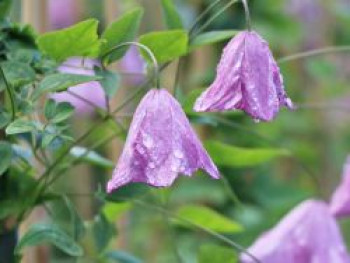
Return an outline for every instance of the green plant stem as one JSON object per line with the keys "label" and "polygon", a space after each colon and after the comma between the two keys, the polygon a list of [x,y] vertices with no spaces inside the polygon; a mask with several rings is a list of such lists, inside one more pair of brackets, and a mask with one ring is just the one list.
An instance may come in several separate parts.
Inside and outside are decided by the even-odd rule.
{"label": "green plant stem", "polygon": [[158,205],[149,204],[140,200],[135,199],[121,198],[119,199],[122,200],[130,201],[135,204],[141,206],[145,208],[148,208],[166,215],[174,219],[180,220],[181,221],[208,234],[225,243],[233,248],[238,251],[245,254],[251,258],[255,262],[260,263],[260,262],[255,256],[250,253],[243,247],[237,243],[226,237],[212,230],[202,226],[184,218],[177,215],[167,210],[162,207],[156,206]]}
{"label": "green plant stem", "polygon": [[[215,14],[211,17],[197,30],[195,35],[197,35],[205,29],[217,18],[223,13],[230,7],[234,4],[238,2],[238,0],[232,0],[228,3]],[[194,39],[194,36],[191,36],[190,39],[190,41]]]}
{"label": "green plant stem", "polygon": [[196,19],[190,28],[189,33],[191,36],[194,32],[194,31],[198,25],[201,20],[214,8],[222,1],[220,0],[216,0],[205,9]]}
{"label": "green plant stem", "polygon": [[252,27],[251,18],[248,4],[247,0],[241,0],[243,4],[245,13],[246,22],[248,31],[251,31]]}
{"label": "green plant stem", "polygon": [[153,64],[154,70],[154,75],[151,79],[155,78],[156,80],[156,86],[159,90],[160,86],[160,68],[157,60],[153,52],[146,46],[138,42],[124,42],[112,48],[104,54],[101,58],[102,69],[103,68],[105,68],[105,65],[103,64],[106,57],[108,56],[113,52],[123,47],[128,46],[137,46],[137,47],[142,49],[147,53]]}
{"label": "green plant stem", "polygon": [[3,78],[6,88],[10,101],[11,107],[11,118],[13,122],[15,119],[16,114],[15,103],[12,91],[12,89],[9,83],[8,82],[2,67],[0,65],[0,73],[2,78]]}
{"label": "green plant stem", "polygon": [[280,64],[291,61],[295,60],[302,59],[315,56],[328,54],[331,53],[345,52],[349,52],[350,50],[350,46],[331,46],[329,47],[315,49],[303,52],[297,53],[283,57],[279,59],[278,60],[279,65]]}

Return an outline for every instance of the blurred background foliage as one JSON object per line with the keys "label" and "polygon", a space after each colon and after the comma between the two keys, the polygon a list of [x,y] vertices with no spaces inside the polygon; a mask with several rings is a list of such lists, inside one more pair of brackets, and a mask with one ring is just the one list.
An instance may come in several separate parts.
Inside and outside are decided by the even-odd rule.
{"label": "blurred background foliage", "polygon": [[[81,243],[88,255],[80,262],[87,262],[102,251],[116,250],[130,252],[110,252],[103,254],[113,262],[177,262],[178,255],[186,262],[235,262],[233,250],[216,238],[182,222],[163,220],[168,215],[158,211],[159,207],[223,234],[246,248],[262,233],[274,225],[288,211],[302,200],[309,198],[327,199],[340,179],[343,163],[350,149],[350,90],[350,54],[344,53],[330,54],[285,62],[280,64],[287,92],[297,106],[297,110],[290,112],[283,110],[276,120],[271,123],[255,123],[242,113],[214,114],[196,114],[190,110],[197,93],[211,83],[215,75],[216,66],[225,42],[197,49],[182,60],[180,71],[178,97],[207,147],[212,157],[219,166],[223,179],[215,181],[201,174],[193,178],[180,178],[172,188],[155,190],[139,185],[127,187],[106,198],[101,191],[114,168],[109,164],[103,167],[85,164],[67,172],[56,186],[58,192],[64,190],[74,204],[64,198],[53,202],[48,209],[52,213],[50,218],[44,211],[38,211],[23,225],[24,230],[33,222],[53,220],[77,238],[82,235]],[[348,45],[350,41],[350,2],[346,0],[323,1],[319,0],[250,0],[250,6],[254,28],[269,42],[276,59],[298,52],[335,45]],[[119,0],[111,1],[75,0],[76,11],[63,27],[91,17],[100,20],[99,29],[101,33],[108,24],[126,11],[136,6],[142,6],[145,10],[140,33],[166,29],[159,0]],[[31,22],[40,33],[57,29],[57,25],[50,24],[49,2],[58,1],[34,1],[36,15],[25,16],[27,8],[23,1],[15,0],[10,15],[14,21]],[[211,23],[205,30],[242,30],[245,26],[244,12],[240,4],[235,4]],[[188,29],[199,13],[211,4],[212,0],[175,0],[176,5],[185,25]],[[40,248],[25,251],[24,262],[75,262],[75,260],[57,250]],[[97,152],[116,162],[126,132],[122,136]],[[94,120],[94,115],[76,117],[71,121],[74,131],[77,135]],[[173,89],[175,67],[171,67],[163,73],[162,84],[165,88]],[[115,100],[120,102],[133,87],[124,78]],[[350,247],[350,220],[342,220],[344,236]],[[243,148],[263,148],[266,152],[250,154],[239,149]],[[224,1],[203,19],[203,24],[228,2]],[[107,130],[103,127],[89,139],[91,144]],[[121,122],[127,127],[130,118],[121,118]],[[134,107],[130,107],[124,115],[132,113]],[[214,258],[218,252],[216,261],[208,260],[209,255]],[[204,209],[197,209],[204,206],[212,209],[208,212]],[[119,201],[135,197],[136,201]],[[61,14],[67,10],[55,10]],[[82,219],[87,222],[76,222]]]}

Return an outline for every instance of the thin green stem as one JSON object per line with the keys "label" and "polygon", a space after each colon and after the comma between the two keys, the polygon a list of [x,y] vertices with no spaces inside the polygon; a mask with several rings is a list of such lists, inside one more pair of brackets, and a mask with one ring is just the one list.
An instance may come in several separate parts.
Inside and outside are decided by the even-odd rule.
{"label": "thin green stem", "polygon": [[140,200],[135,199],[121,198],[119,199],[122,200],[130,201],[137,205],[157,211],[170,217],[174,219],[176,219],[185,223],[203,232],[208,234],[225,243],[241,253],[245,254],[251,258],[254,262],[259,263],[261,262],[253,255],[243,247],[237,243],[226,237],[212,230],[184,218],[177,215],[167,210],[162,207],[156,206],[158,205],[149,204]]}
{"label": "thin green stem", "polygon": [[350,51],[350,46],[332,46],[328,47],[316,49],[315,49],[303,52],[297,53],[283,57],[279,59],[278,60],[279,65],[280,64],[291,61],[295,60],[302,59],[315,56],[328,54],[331,53],[346,52]]}
{"label": "thin green stem", "polygon": [[244,7],[246,22],[248,31],[251,31],[252,27],[251,22],[251,18],[249,8],[247,1],[248,0],[242,0],[243,5]]}
{"label": "thin green stem", "polygon": [[159,90],[160,86],[160,68],[157,60],[153,52],[146,46],[140,43],[136,42],[125,42],[123,43],[118,45],[114,47],[104,54],[101,58],[102,64],[104,68],[106,66],[103,64],[106,57],[108,56],[113,52],[123,47],[128,46],[136,46],[142,49],[147,53],[153,64],[154,70],[154,76],[156,79],[156,86]]}
{"label": "thin green stem", "polygon": [[11,118],[13,122],[15,119],[16,114],[15,103],[14,97],[12,93],[12,89],[9,83],[8,82],[2,67],[0,65],[0,73],[2,78],[3,78],[10,101],[11,107]]}
{"label": "thin green stem", "polygon": [[216,0],[205,9],[196,19],[190,28],[189,33],[191,36],[198,25],[201,20],[214,8],[222,1],[220,0]]}
{"label": "thin green stem", "polygon": [[[238,2],[238,0],[232,0],[223,7],[215,14],[210,18],[197,30],[195,35],[197,35],[205,29],[217,18],[229,8],[234,4]],[[194,36],[193,36],[189,39],[192,40],[193,40]]]}

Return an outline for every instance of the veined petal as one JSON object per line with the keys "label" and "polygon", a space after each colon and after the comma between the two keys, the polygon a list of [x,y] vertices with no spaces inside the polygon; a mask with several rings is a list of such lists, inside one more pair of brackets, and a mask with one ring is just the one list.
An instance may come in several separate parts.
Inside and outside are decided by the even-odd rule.
{"label": "veined petal", "polygon": [[[335,219],[330,212],[327,204],[322,201],[312,200],[306,200],[296,207],[288,214],[271,230],[261,236],[248,250],[252,254],[263,263],[315,263],[313,262],[322,263],[350,263],[350,257],[346,250],[340,230]],[[255,262],[250,258],[246,255],[242,255],[242,262],[246,263]]]}
{"label": "veined petal", "polygon": [[107,191],[110,192],[126,184],[133,182],[142,182],[157,187],[165,187],[170,186],[180,173],[189,176],[199,169],[203,169],[215,179],[219,178],[219,172],[200,142],[197,136],[193,130],[186,116],[178,102],[164,89],[159,90],[153,89],[148,92],[142,100],[136,110],[123,151],[107,187]]}

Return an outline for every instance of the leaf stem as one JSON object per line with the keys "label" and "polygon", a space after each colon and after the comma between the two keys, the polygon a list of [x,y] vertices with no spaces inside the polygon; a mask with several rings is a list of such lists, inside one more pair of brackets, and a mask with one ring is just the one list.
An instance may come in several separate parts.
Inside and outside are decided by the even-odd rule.
{"label": "leaf stem", "polygon": [[295,60],[302,59],[314,56],[322,55],[332,53],[345,52],[350,51],[350,46],[329,46],[331,47],[327,47],[316,49],[311,50],[303,52],[297,53],[283,57],[279,59],[278,60],[279,65],[280,64],[291,61]]}
{"label": "leaf stem", "polygon": [[[238,0],[232,0],[223,7],[215,14],[210,18],[196,31],[196,35],[197,35],[205,29],[218,17],[228,9],[229,7],[238,2]],[[193,40],[194,37],[192,36],[191,35],[190,40]]]}
{"label": "leaf stem", "polygon": [[13,96],[11,87],[7,80],[7,79],[3,70],[2,66],[0,66],[0,73],[2,78],[3,78],[10,100],[12,116],[11,118],[13,122],[15,119],[16,113],[14,97]]}
{"label": "leaf stem", "polygon": [[248,4],[247,0],[242,0],[242,3],[244,7],[246,22],[248,31],[251,31],[252,27],[251,18]]}

